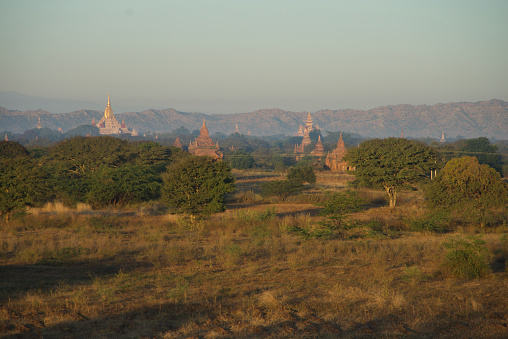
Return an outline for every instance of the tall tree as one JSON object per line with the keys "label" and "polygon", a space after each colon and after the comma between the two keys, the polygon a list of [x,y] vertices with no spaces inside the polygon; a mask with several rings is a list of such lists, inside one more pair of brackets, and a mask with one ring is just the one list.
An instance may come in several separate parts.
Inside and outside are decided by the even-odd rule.
{"label": "tall tree", "polygon": [[405,139],[397,138],[390,138],[386,139],[374,139],[362,142],[358,148],[350,148],[345,156],[345,160],[352,166],[356,167],[355,174],[356,178],[354,183],[359,186],[378,188],[384,188],[388,194],[391,208],[395,207],[397,190],[405,186],[410,186],[430,178],[430,171],[438,167],[437,158],[437,152],[432,148],[422,143]]}

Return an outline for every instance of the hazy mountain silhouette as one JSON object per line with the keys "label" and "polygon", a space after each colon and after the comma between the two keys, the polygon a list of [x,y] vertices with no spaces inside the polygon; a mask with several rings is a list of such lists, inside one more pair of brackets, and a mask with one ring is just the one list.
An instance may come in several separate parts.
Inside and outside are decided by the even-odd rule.
{"label": "hazy mountain silhouette", "polygon": [[[449,137],[463,136],[469,138],[484,136],[505,139],[508,135],[508,102],[494,99],[489,101],[451,103],[430,105],[402,105],[384,106],[369,110],[323,110],[311,113],[314,123],[319,125],[322,131],[346,131],[372,137],[400,136],[402,129],[406,137],[427,137],[440,138],[442,130]],[[138,112],[118,113],[114,104],[115,117],[120,121],[124,118],[127,125],[134,127],[140,132],[167,132],[183,126],[191,131],[200,128],[204,118],[211,133],[219,132],[227,134],[233,133],[237,123],[241,133],[246,134],[249,130],[252,135],[270,135],[281,134],[292,135],[306,120],[307,112],[294,112],[277,109],[263,109],[248,113],[224,114],[209,115],[201,113],[193,113],[181,112],[171,108],[159,110],[155,109]],[[91,124],[93,117],[97,121],[102,117],[104,107],[99,110],[79,110],[69,113],[56,114],[41,110],[31,111],[16,111],[0,107],[0,131],[21,132],[35,127],[40,115],[43,126],[53,129],[61,127],[64,131],[84,124]]]}

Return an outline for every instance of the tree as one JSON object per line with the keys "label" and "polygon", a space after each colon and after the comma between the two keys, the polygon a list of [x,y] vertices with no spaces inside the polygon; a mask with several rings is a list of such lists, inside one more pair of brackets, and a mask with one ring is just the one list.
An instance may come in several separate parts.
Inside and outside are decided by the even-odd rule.
{"label": "tree", "polygon": [[350,166],[356,167],[355,174],[356,178],[354,182],[355,185],[385,189],[390,199],[390,207],[394,208],[396,204],[396,194],[397,190],[405,186],[411,186],[419,182],[424,181],[430,176],[430,170],[438,167],[437,160],[437,153],[434,149],[421,143],[405,139],[397,138],[389,138],[387,139],[374,139],[363,142],[358,148],[353,148],[349,149],[345,157]]}
{"label": "tree", "polygon": [[9,221],[11,214],[17,210],[21,210],[27,205],[32,206],[43,201],[48,188],[47,183],[48,174],[42,166],[28,157],[17,157],[12,159],[0,159],[0,216],[5,216],[6,220]]}
{"label": "tree", "polygon": [[242,151],[235,151],[235,152],[231,154],[228,158],[232,168],[241,169],[247,169],[252,168],[254,163],[254,159],[249,153]]}
{"label": "tree", "polygon": [[495,208],[505,209],[508,202],[508,185],[500,179],[500,175],[493,169],[487,165],[483,165],[479,163],[478,159],[474,157],[465,156],[461,158],[455,158],[449,161],[427,188],[425,194],[430,207],[436,209],[445,209],[458,212],[461,215],[473,221],[478,221],[484,226],[487,214],[491,214],[491,210]]}
{"label": "tree", "polygon": [[136,157],[136,153],[132,150],[127,141],[117,138],[109,136],[103,136],[99,137],[76,137],[62,141],[50,149],[50,154],[53,161],[57,163],[62,170],[80,174],[91,173],[104,166],[111,167],[117,167],[130,161]]}
{"label": "tree", "polygon": [[163,185],[161,191],[161,200],[173,208],[179,213],[189,213],[191,214],[219,212],[225,210],[224,201],[224,194],[235,191],[235,181],[230,168],[226,162],[222,162],[216,161],[210,157],[200,156],[189,156],[173,163],[168,167],[167,172],[163,174]]}
{"label": "tree", "polygon": [[469,139],[465,141],[465,145],[460,151],[467,152],[466,155],[473,156],[477,158],[480,164],[486,164],[495,169],[496,171],[501,172],[502,170],[502,160],[501,155],[497,153],[498,149],[498,145],[491,145],[489,139],[485,137],[481,137],[474,139]]}
{"label": "tree", "polygon": [[16,142],[12,141],[0,141],[0,159],[4,158],[7,159],[11,159],[17,157],[27,157],[28,155],[28,151],[20,144]]}
{"label": "tree", "polygon": [[147,166],[135,165],[126,165],[116,168],[104,168],[94,173],[90,183],[90,188],[87,194],[87,202],[94,207],[103,207],[112,204],[125,204],[129,203],[153,200],[159,198],[162,180],[155,168]]}
{"label": "tree", "polygon": [[295,194],[301,191],[304,187],[301,181],[291,180],[272,180],[274,181],[269,181],[262,184],[262,188],[261,195],[265,197],[272,196],[277,196],[283,201],[290,196]]}
{"label": "tree", "polygon": [[301,183],[307,182],[310,184],[314,184],[316,181],[316,176],[314,172],[314,170],[312,166],[297,166],[299,167],[294,167],[290,168],[288,173],[286,177],[288,180],[292,180],[297,181]]}

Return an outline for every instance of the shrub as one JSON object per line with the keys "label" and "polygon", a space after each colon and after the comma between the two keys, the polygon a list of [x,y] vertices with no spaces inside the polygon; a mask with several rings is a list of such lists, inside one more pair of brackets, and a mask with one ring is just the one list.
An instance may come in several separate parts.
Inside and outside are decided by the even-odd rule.
{"label": "shrub", "polygon": [[297,181],[289,180],[275,180],[273,181],[269,181],[262,184],[262,190],[261,195],[264,197],[274,196],[278,196],[283,201],[288,197],[301,191],[304,187],[301,182]]}
{"label": "shrub", "polygon": [[467,279],[474,279],[486,275],[490,270],[487,258],[487,250],[485,241],[477,236],[472,236],[465,239],[456,238],[448,240],[444,245],[447,250],[446,256],[444,264],[450,270],[452,274],[460,278]]}
{"label": "shrub", "polygon": [[169,166],[167,171],[163,176],[163,186],[161,190],[161,200],[179,213],[188,213],[192,214],[221,212],[225,209],[224,202],[224,194],[235,191],[235,181],[228,164],[224,162],[218,162],[209,157],[201,156],[189,156],[178,161]]}
{"label": "shrub", "polygon": [[508,201],[508,185],[501,180],[498,173],[487,165],[481,165],[475,157],[470,157],[467,156],[450,160],[438,175],[426,189],[425,193],[429,206],[434,209],[438,210],[443,208],[457,213],[462,217],[472,222],[479,223],[483,226],[489,225],[497,219],[491,217],[496,213],[503,212],[506,208]]}
{"label": "shrub", "polygon": [[320,213],[328,219],[327,225],[334,230],[343,226],[343,221],[346,216],[351,213],[357,212],[362,210],[365,204],[365,201],[359,197],[357,193],[352,191],[346,191],[342,193],[336,193],[331,196],[323,205],[322,203],[323,208]]}
{"label": "shrub", "polygon": [[442,211],[436,211],[438,212],[428,214],[421,218],[415,218],[409,222],[411,227],[414,231],[425,231],[432,232],[441,233],[446,231],[447,225],[449,225],[449,216],[446,212]]}
{"label": "shrub", "polygon": [[228,157],[231,167],[237,169],[247,169],[252,168],[254,163],[254,159],[249,153],[242,151],[236,151]]}
{"label": "shrub", "polygon": [[297,167],[291,167],[286,177],[289,180],[297,181],[302,183],[306,182],[310,184],[314,184],[316,181],[316,176],[314,172],[314,170],[312,166],[301,166]]}

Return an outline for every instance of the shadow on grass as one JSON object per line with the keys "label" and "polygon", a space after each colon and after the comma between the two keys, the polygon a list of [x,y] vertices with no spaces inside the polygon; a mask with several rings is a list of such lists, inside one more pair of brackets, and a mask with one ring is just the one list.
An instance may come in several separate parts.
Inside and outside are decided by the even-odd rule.
{"label": "shadow on grass", "polygon": [[[117,314],[111,314],[96,318],[87,318],[81,315],[80,320],[62,322],[48,327],[26,323],[21,333],[4,336],[7,338],[55,338],[59,337],[80,338],[93,338],[97,337],[112,338],[154,337],[225,338],[290,337],[298,338],[321,337],[329,338],[388,337],[464,337],[481,337],[485,335],[482,331],[487,330],[492,337],[502,337],[504,317],[499,316],[495,319],[495,313],[489,314],[475,313],[465,317],[451,314],[446,316],[438,315],[426,318],[424,326],[413,327],[407,323],[406,316],[397,312],[389,312],[382,316],[361,322],[354,318],[348,319],[347,315],[333,317],[340,320],[328,320],[310,311],[301,316],[296,310],[285,307],[277,311],[275,315],[262,306],[255,306],[251,311],[250,319],[238,316],[237,302],[227,298],[223,304],[214,303],[213,300],[203,300],[199,303],[167,302],[155,307],[143,307]],[[488,324],[484,321],[489,318]]]}
{"label": "shadow on grass", "polygon": [[[121,271],[125,273],[129,272],[141,266],[152,266],[148,263],[143,263],[133,262],[126,264],[119,263],[117,258],[82,262],[74,262],[26,265],[4,265],[0,266],[0,304],[4,304],[9,300],[21,297],[30,291],[50,292],[55,288],[62,285],[74,285],[91,283],[94,277],[104,277],[114,275]],[[135,257],[136,253],[131,253],[132,256]]]}

